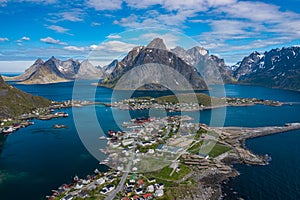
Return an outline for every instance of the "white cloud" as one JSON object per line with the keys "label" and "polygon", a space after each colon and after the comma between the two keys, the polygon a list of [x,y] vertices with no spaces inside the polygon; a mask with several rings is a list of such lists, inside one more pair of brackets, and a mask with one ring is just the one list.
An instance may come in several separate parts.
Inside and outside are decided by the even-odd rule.
{"label": "white cloud", "polygon": [[94,64],[100,65],[103,66],[109,64],[112,60],[117,59],[121,59],[133,48],[137,46],[137,45],[120,41],[115,40],[111,40],[113,41],[104,42],[98,45],[92,44],[89,48],[91,51],[89,55],[89,60]]}
{"label": "white cloud", "polygon": [[74,22],[83,21],[83,13],[80,9],[76,9],[72,11],[64,12],[60,13],[60,15],[62,18],[62,20],[66,21],[70,21]]}
{"label": "white cloud", "polygon": [[91,50],[102,50],[110,52],[113,52],[122,53],[130,51],[132,48],[136,46],[136,45],[119,41],[115,40],[111,40],[113,41],[104,42],[99,45],[92,45],[90,46]]}
{"label": "white cloud", "polygon": [[122,37],[119,35],[113,34],[109,34],[111,35],[106,36],[106,38],[111,39],[119,39]]}
{"label": "white cloud", "polygon": [[97,22],[93,22],[92,21],[91,26],[95,27],[96,26],[100,26],[102,24]]}
{"label": "white cloud", "polygon": [[5,37],[6,38],[0,38],[0,42],[4,42],[9,41],[9,39]]}
{"label": "white cloud", "polygon": [[116,10],[121,9],[123,0],[88,0],[87,2],[87,6],[90,7],[94,8],[96,10]]}
{"label": "white cloud", "polygon": [[51,37],[47,37],[45,38],[41,38],[40,41],[48,44],[55,44],[66,45],[68,44],[59,40],[54,39]]}
{"label": "white cloud", "polygon": [[5,7],[7,4],[7,0],[0,0],[0,7]]}
{"label": "white cloud", "polygon": [[150,0],[152,1],[148,0],[125,0],[126,4],[130,7],[141,9],[142,9],[148,8],[154,5],[162,4],[163,2],[163,0]]}
{"label": "white cloud", "polygon": [[30,38],[25,36],[24,35],[21,39],[21,40],[26,41],[30,41]]}
{"label": "white cloud", "polygon": [[45,19],[51,22],[56,23],[60,21],[64,21],[79,22],[84,20],[85,12],[85,11],[79,8],[76,8],[72,9],[68,9],[67,11],[51,13],[50,14],[49,13],[50,19]]}
{"label": "white cloud", "polygon": [[[16,42],[21,43],[24,41],[30,41],[30,39],[31,38],[24,36],[22,38],[16,41]],[[20,45],[19,44],[19,46],[20,46]]]}
{"label": "white cloud", "polygon": [[47,28],[55,31],[59,33],[65,33],[70,30],[63,27],[55,25],[51,25],[47,27]]}
{"label": "white cloud", "polygon": [[85,47],[71,46],[65,46],[64,49],[71,51],[84,51],[87,49]]}

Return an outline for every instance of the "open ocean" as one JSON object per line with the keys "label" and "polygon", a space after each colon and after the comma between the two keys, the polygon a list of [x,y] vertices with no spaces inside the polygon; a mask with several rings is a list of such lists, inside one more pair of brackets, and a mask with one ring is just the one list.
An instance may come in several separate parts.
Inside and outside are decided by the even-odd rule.
{"label": "open ocean", "polygon": [[[95,168],[105,170],[104,166],[100,166],[98,161],[86,150],[77,133],[71,109],[63,110],[69,113],[69,117],[44,121],[34,120],[35,125],[20,130],[6,137],[0,136],[0,192],[1,200],[30,199],[44,199],[46,195],[51,194],[51,190],[71,181],[74,175],[85,176],[92,173]],[[225,199],[234,199],[239,196],[245,199],[300,199],[300,130],[286,133],[248,140],[246,144],[253,152],[260,154],[268,154],[273,157],[269,166],[255,166],[235,165],[241,175],[231,180],[225,185],[224,190],[228,195]],[[280,107],[271,107],[260,105],[248,107],[228,107],[226,113],[225,126],[243,126],[248,127],[281,125],[292,122],[300,122],[300,104],[288,105]],[[285,102],[300,102],[300,92],[282,90],[253,86],[225,85],[227,96],[240,97],[255,97],[265,99],[277,100]],[[72,99],[73,82],[44,85],[14,85],[19,89],[35,95],[39,95],[53,100],[62,101]],[[115,110],[101,106],[88,106],[80,108],[83,115],[87,117],[95,110],[100,125],[104,132],[118,128],[112,113],[120,119],[126,119],[126,111]],[[95,95],[96,101],[110,102],[112,90],[98,87]],[[84,81],[80,85],[81,89],[77,97],[84,99],[86,94],[94,89],[90,81]],[[92,125],[86,121],[86,137],[97,138],[102,134],[94,130]],[[211,111],[207,110],[200,113],[200,122],[210,123]],[[158,96],[166,94],[161,92],[138,92],[135,96]],[[132,118],[147,115],[147,111],[136,111],[130,113]],[[52,129],[53,124],[66,124],[69,129]],[[105,141],[97,140],[95,148],[105,147]],[[164,112],[157,111],[150,114],[157,116],[165,115]],[[216,114],[224,112],[224,107],[215,110]],[[218,91],[220,86],[214,86],[211,90]],[[99,158],[104,157],[99,150]],[[232,195],[236,191],[238,195]]]}

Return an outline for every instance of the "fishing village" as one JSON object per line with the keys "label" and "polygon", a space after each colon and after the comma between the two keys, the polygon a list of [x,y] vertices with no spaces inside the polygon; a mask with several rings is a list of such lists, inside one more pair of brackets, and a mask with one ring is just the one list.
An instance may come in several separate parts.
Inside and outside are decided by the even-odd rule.
{"label": "fishing village", "polygon": [[156,109],[164,109],[170,112],[181,112],[179,111],[187,112],[207,110],[217,108],[229,106],[252,106],[256,105],[279,106],[286,104],[278,101],[270,100],[265,100],[254,98],[244,98],[228,97],[216,98],[210,97],[204,94],[182,94],[178,95],[173,95],[156,98],[147,97],[139,98],[132,98],[112,103],[106,106],[116,107],[122,110],[142,110],[155,108]]}
{"label": "fishing village", "polygon": [[222,196],[221,188],[221,184],[230,177],[239,176],[238,172],[232,167],[232,163],[242,163],[252,165],[265,165],[272,160],[269,155],[257,155],[249,151],[244,144],[245,140],[251,138],[258,137],[300,129],[300,123],[291,123],[280,126],[251,128],[237,127],[210,127],[204,124],[196,123],[191,123],[192,118],[185,116],[172,116],[161,118],[142,118],[134,119],[129,122],[124,122],[125,131],[117,131],[111,130],[107,133],[107,137],[100,137],[99,140],[107,140],[107,147],[99,150],[107,155],[106,159],[99,164],[108,166],[109,170],[102,172],[95,168],[94,174],[81,179],[76,176],[72,183],[63,185],[52,192],[54,193],[46,198],[51,199],[60,199],[65,200],[86,198],[87,199],[120,199],[125,200],[138,199],[142,200],[147,199],[172,199],[176,197],[187,199],[207,199],[218,198]]}

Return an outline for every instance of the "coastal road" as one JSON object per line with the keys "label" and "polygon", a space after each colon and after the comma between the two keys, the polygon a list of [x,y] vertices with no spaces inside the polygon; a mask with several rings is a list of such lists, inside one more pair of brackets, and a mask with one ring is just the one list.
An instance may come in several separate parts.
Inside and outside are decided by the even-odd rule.
{"label": "coastal road", "polygon": [[128,164],[124,173],[122,176],[120,181],[116,189],[109,194],[105,199],[106,200],[110,200],[114,199],[119,192],[123,190],[124,186],[124,185],[129,174],[131,170],[134,157],[135,153],[136,146],[136,142],[132,151],[131,159]]}
{"label": "coastal road", "polygon": [[109,194],[110,195],[106,197],[105,200],[110,200],[114,199],[119,192],[122,191],[128,175],[129,173],[129,171],[128,171],[124,172],[124,173],[116,189]]}

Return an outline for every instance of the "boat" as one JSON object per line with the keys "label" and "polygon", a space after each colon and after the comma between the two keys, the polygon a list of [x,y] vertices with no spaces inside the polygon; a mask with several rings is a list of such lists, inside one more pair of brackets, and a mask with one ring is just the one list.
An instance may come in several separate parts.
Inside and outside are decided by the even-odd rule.
{"label": "boat", "polygon": [[104,136],[99,137],[100,140],[105,140],[107,138]]}
{"label": "boat", "polygon": [[98,169],[97,168],[94,170],[94,174],[99,174],[100,173]]}
{"label": "boat", "polygon": [[101,160],[100,164],[106,164],[110,161],[107,159],[106,159],[102,161]]}
{"label": "boat", "polygon": [[108,133],[109,136],[111,137],[116,135],[116,132],[112,130],[109,130]]}
{"label": "boat", "polygon": [[49,120],[53,118],[49,115],[44,115],[46,116],[39,116],[38,119],[41,120]]}
{"label": "boat", "polygon": [[265,161],[269,162],[272,161],[272,157],[270,155],[266,154],[265,155],[264,157]]}
{"label": "boat", "polygon": [[55,113],[56,116],[61,117],[68,117],[69,116],[68,113],[62,112],[59,112]]}
{"label": "boat", "polygon": [[73,179],[75,182],[79,181],[79,178],[76,174]]}
{"label": "boat", "polygon": [[15,131],[16,130],[12,127],[8,127],[10,128],[4,128],[2,131],[2,133],[6,135],[7,134],[9,134]]}
{"label": "boat", "polygon": [[65,125],[63,125],[57,124],[52,127],[55,129],[56,129],[69,128]]}

